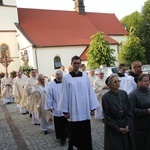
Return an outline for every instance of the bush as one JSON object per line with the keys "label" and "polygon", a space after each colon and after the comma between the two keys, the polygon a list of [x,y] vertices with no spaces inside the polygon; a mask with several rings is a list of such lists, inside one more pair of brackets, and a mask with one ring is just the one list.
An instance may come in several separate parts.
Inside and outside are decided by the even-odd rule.
{"label": "bush", "polygon": [[20,66],[20,69],[23,70],[24,74],[26,74],[28,77],[30,72],[33,68],[32,66]]}

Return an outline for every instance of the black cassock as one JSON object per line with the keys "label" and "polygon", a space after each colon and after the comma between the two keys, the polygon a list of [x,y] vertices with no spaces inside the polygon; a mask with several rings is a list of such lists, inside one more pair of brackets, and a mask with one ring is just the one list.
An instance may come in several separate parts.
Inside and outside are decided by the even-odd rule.
{"label": "black cassock", "polygon": [[[126,92],[122,90],[118,90],[117,94],[112,91],[109,91],[105,94],[103,95],[102,99],[102,103],[105,121],[104,142],[104,150],[133,150],[135,149],[134,145],[133,128],[133,116],[130,104],[127,93]],[[119,128],[126,128],[124,127],[129,126],[129,132],[125,134],[122,134],[120,131],[119,133]]]}
{"label": "black cassock", "polygon": [[137,88],[129,94],[129,98],[131,103],[132,108],[133,106],[134,118],[134,122],[135,136],[135,140],[136,150],[150,150],[150,116],[148,112],[148,108],[150,108],[150,89],[145,89]]}

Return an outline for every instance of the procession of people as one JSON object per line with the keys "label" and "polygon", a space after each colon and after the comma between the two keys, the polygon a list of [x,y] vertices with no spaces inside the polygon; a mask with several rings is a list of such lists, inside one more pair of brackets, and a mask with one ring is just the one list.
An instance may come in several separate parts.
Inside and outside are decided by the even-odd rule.
{"label": "procession of people", "polygon": [[81,64],[81,59],[77,56],[73,56],[71,60],[71,67],[70,65],[67,72],[64,66],[54,72],[54,78],[50,81],[47,80],[43,74],[39,73],[35,68],[30,71],[29,77],[26,76],[21,69],[16,72],[16,77],[12,79],[7,72],[1,80],[1,99],[5,105],[15,102],[20,114],[24,115],[28,114],[31,118],[31,124],[35,125],[40,125],[43,132],[43,134],[48,134],[50,130],[54,128],[56,137],[56,139],[59,139],[62,146],[66,143],[66,139],[68,138],[68,150],[73,150],[75,146],[79,150],[92,150],[91,121],[91,116],[94,119],[102,120],[104,124],[104,150],[150,150],[150,146],[149,142],[150,136],[150,78],[149,74],[143,74],[141,70],[142,64],[140,61],[134,61],[131,65],[132,69],[128,73],[126,70],[126,64],[121,63],[118,67],[118,74],[112,74],[105,79],[103,70],[100,70],[96,76],[93,68],[90,69],[89,74],[87,73],[85,64]]}

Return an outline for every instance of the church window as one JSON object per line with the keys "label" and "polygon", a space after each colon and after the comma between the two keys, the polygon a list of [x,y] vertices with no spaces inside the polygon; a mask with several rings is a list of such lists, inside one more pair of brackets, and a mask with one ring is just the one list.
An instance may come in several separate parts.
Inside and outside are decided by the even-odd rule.
{"label": "church window", "polygon": [[1,58],[4,54],[8,57],[10,57],[9,48],[6,44],[2,44],[0,47]]}
{"label": "church window", "polygon": [[56,56],[54,59],[54,69],[57,69],[61,68],[62,64],[61,65],[61,60],[59,56]]}

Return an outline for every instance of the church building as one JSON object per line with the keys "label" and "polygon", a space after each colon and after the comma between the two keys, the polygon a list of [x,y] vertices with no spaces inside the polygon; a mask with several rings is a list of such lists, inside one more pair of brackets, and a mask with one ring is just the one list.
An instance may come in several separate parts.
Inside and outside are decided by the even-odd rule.
{"label": "church building", "polygon": [[[88,47],[91,41],[90,37],[98,32],[104,32],[109,43],[111,48],[115,49],[115,55],[117,59],[119,48],[119,43],[126,40],[125,35],[128,35],[128,33],[119,21],[115,15],[116,14],[101,13],[85,12],[84,0],[74,0],[75,7],[75,11],[54,10],[36,9],[21,8],[17,8],[16,4],[16,0],[0,0],[0,16],[1,20],[0,29],[0,58],[5,53],[14,60],[10,63],[8,68],[9,72],[15,70],[17,71],[21,65],[28,64],[39,71],[39,73],[43,73],[44,75],[49,77],[53,74],[55,70],[61,67],[61,64],[67,68],[70,64],[72,56],[77,55],[81,57],[83,63],[87,64],[87,59],[86,54],[88,50]],[[0,64],[1,71],[5,72],[5,68]]]}

